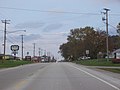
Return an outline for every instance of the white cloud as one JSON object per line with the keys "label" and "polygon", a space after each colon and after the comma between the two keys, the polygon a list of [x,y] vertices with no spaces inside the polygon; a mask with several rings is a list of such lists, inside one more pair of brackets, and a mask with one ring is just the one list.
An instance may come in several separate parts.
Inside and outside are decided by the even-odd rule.
{"label": "white cloud", "polygon": [[45,23],[41,22],[26,22],[18,24],[14,27],[16,28],[23,29],[30,28],[34,29],[43,27]]}
{"label": "white cloud", "polygon": [[54,24],[50,24],[46,26],[43,30],[43,32],[47,32],[56,31],[61,28],[62,28],[63,24],[59,23],[52,23]]}

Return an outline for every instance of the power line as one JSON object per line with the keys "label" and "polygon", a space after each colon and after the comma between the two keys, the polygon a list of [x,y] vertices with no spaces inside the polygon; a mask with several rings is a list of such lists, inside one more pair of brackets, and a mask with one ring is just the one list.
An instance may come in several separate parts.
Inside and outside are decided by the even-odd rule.
{"label": "power line", "polygon": [[[37,12],[50,13],[60,13],[73,14],[80,14],[84,15],[82,14],[87,15],[102,15],[99,13],[82,13],[78,12],[64,11],[58,11],[52,10],[48,11],[46,10],[32,9],[21,8],[9,7],[0,7],[0,8],[5,9],[17,10],[26,11],[32,11]],[[113,14],[109,14],[115,16],[120,16],[120,13],[111,13]]]}
{"label": "power line", "polygon": [[7,9],[17,10],[30,11],[40,12],[47,13],[60,13],[73,14],[79,14],[92,15],[102,15],[98,13],[85,13],[75,12],[63,11],[52,11],[54,10],[49,11],[43,10],[31,9],[20,8],[8,7],[0,7],[0,8]]}
{"label": "power line", "polygon": [[12,39],[13,40],[15,40],[13,41],[19,43],[20,41],[9,35],[7,36]]}
{"label": "power line", "polygon": [[4,18],[4,17],[0,12],[0,18]]}
{"label": "power line", "polygon": [[120,16],[120,13],[113,13],[115,14],[111,14],[109,15],[116,16]]}
{"label": "power line", "polygon": [[6,40],[13,44],[15,43],[9,39]]}

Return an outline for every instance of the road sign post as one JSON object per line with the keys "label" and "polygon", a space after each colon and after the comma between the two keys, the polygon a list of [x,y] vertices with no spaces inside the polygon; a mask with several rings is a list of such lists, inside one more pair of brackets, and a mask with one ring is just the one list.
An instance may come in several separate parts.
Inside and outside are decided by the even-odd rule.
{"label": "road sign post", "polygon": [[19,46],[17,45],[11,45],[12,54],[14,54],[14,61],[16,58],[16,54],[18,54]]}

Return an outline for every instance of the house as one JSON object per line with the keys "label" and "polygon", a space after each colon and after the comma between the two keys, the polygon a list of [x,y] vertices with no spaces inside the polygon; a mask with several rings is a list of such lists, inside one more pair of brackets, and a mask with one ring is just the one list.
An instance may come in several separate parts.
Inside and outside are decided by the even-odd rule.
{"label": "house", "polygon": [[113,50],[112,55],[115,57],[113,58],[120,59],[120,49],[118,49],[114,51]]}
{"label": "house", "polygon": [[112,52],[112,53],[114,57],[112,60],[113,63],[120,63],[120,49],[118,49]]}
{"label": "house", "polygon": [[[10,55],[5,55],[5,59],[7,60],[14,59],[14,56]],[[0,59],[1,61],[4,57],[4,54],[0,54]]]}

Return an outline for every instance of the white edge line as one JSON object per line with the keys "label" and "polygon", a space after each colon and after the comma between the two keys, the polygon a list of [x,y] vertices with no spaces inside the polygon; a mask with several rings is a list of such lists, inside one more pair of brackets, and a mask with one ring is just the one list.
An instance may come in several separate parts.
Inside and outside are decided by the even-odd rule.
{"label": "white edge line", "polygon": [[119,88],[114,85],[113,85],[110,83],[94,75],[86,71],[76,67],[72,65],[68,65],[74,68],[87,74],[93,77],[94,78],[95,78],[101,81],[114,88],[117,90],[120,90],[120,88]]}

